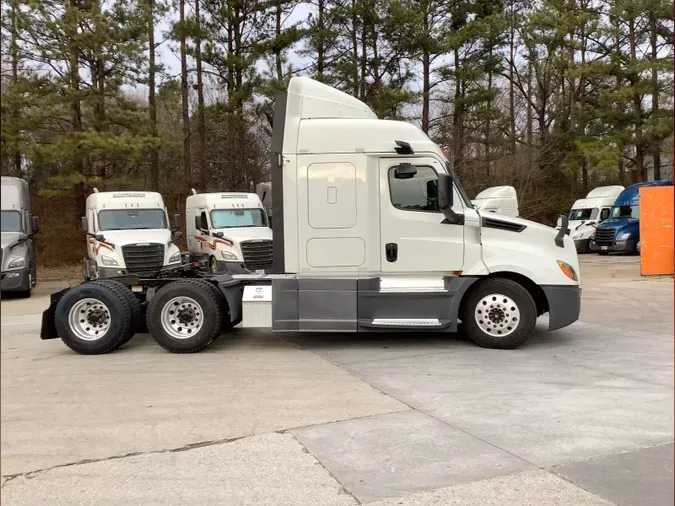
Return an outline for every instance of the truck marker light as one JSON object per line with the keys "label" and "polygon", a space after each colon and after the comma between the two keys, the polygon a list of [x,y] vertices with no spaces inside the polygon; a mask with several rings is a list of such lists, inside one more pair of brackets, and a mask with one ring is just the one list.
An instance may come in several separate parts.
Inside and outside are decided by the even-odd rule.
{"label": "truck marker light", "polygon": [[565,262],[561,261],[558,260],[557,262],[559,266],[562,271],[566,276],[574,281],[578,281],[578,278],[575,271],[574,270],[570,265]]}

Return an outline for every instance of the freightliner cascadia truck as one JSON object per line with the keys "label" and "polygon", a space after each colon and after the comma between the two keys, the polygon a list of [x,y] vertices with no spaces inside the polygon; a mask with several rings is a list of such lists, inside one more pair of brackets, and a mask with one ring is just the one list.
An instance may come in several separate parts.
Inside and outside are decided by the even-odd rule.
{"label": "freightliner cascadia truck", "polygon": [[[87,283],[53,294],[51,304],[43,316],[42,338],[59,338],[79,353],[104,353],[122,345],[134,334],[134,322],[145,316],[149,331],[160,345],[171,352],[194,352],[207,346],[222,332],[238,324],[249,327],[266,320],[274,331],[349,332],[457,332],[461,321],[462,331],[479,345],[494,348],[516,348],[532,335],[538,316],[548,314],[548,330],[563,328],[578,320],[580,308],[579,265],[574,242],[567,234],[567,216],[558,230],[519,218],[475,209],[442,149],[417,127],[407,122],[379,120],[370,108],[353,97],[306,77],[295,77],[275,99],[271,169],[273,235],[273,272],[262,274],[206,274],[185,265],[159,270],[152,276],[122,278],[100,284]],[[247,322],[247,300],[268,300],[256,322]],[[145,308],[133,302],[142,296]]]}

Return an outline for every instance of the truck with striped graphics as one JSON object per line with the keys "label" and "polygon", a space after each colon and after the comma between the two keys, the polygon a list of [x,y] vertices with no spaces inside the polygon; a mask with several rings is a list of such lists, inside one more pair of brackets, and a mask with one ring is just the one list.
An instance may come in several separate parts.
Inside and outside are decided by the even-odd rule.
{"label": "truck with striped graphics", "polygon": [[198,193],[193,188],[192,193],[186,200],[186,221],[188,251],[192,260],[207,266],[210,273],[227,272],[233,274],[255,273],[263,274],[272,270],[272,230],[269,225],[268,218],[258,194],[241,192]]}
{"label": "truck with striped graphics", "polygon": [[182,257],[178,247],[173,242],[181,237],[179,215],[174,215],[173,228],[170,227],[168,216],[161,194],[147,191],[122,191],[100,192],[95,188],[93,193],[86,198],[86,215],[81,218],[81,227],[87,238],[87,256],[83,261],[83,276],[85,280],[92,280],[132,275],[146,275],[151,274],[164,267],[182,263]]}

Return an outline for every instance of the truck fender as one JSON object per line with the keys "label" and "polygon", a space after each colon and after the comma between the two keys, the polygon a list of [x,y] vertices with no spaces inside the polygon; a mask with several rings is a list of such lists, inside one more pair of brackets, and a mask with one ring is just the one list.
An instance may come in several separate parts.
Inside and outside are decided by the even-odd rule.
{"label": "truck fender", "polygon": [[53,339],[59,338],[55,324],[55,310],[58,303],[65,293],[70,290],[70,288],[66,288],[50,295],[50,306],[43,312],[41,330],[40,336],[42,340]]}

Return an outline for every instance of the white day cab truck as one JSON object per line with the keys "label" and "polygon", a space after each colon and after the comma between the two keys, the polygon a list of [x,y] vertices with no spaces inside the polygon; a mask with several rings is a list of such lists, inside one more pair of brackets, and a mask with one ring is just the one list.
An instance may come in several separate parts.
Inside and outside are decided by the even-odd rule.
{"label": "white day cab truck", "polygon": [[87,236],[87,257],[83,262],[83,276],[86,281],[132,275],[146,275],[154,273],[161,268],[182,263],[180,249],[172,242],[181,237],[179,215],[174,215],[174,229],[170,229],[167,212],[161,194],[154,192],[118,191],[108,192],[100,192],[95,188],[93,193],[86,198],[86,216],[82,217],[81,227]]}
{"label": "white day cab truck", "polygon": [[252,273],[263,274],[272,270],[273,264],[273,251],[272,230],[269,226],[267,214],[259,197],[254,193],[209,193],[199,194],[193,189],[192,194],[186,198],[187,242],[191,260],[207,265],[210,273],[226,272],[232,274],[248,274]]}
{"label": "white day cab truck", "polygon": [[[592,190],[587,194],[586,198],[575,201],[569,214],[568,219],[568,233],[574,242],[576,248],[579,253],[587,253],[592,251],[589,243],[598,225],[610,217],[611,210],[617,198],[625,188],[619,185],[608,186],[598,187]],[[557,228],[560,228],[561,224],[559,221]]]}
{"label": "white day cab truck", "polygon": [[563,328],[578,319],[580,308],[579,266],[576,250],[565,226],[560,231],[523,219],[475,210],[441,149],[417,127],[404,122],[379,120],[371,109],[357,99],[306,77],[295,77],[275,101],[271,172],[274,242],[274,272],[270,274],[202,274],[185,263],[169,274],[147,278],[122,279],[105,286],[87,283],[52,294],[51,306],[43,313],[42,339],[61,338],[71,349],[85,354],[105,353],[122,345],[135,333],[134,323],[142,317],[132,299],[142,291],[148,301],[145,315],[149,331],[160,345],[171,352],[194,352],[207,346],[223,331],[240,324],[244,327],[270,326],[274,331],[347,332],[456,332],[461,321],[464,332],[479,345],[494,348],[515,348],[531,337],[538,316],[548,313],[548,330]]}
{"label": "white day cab truck", "polygon": [[477,211],[492,212],[508,216],[519,217],[519,211],[516,191],[513,186],[498,186],[491,187],[479,193],[474,200],[471,201]]}
{"label": "white day cab truck", "polygon": [[0,212],[1,220],[1,248],[0,252],[1,274],[0,289],[2,293],[13,292],[25,297],[29,297],[32,290],[37,284],[35,250],[32,238],[39,232],[39,220],[37,216],[32,216],[31,203],[28,182],[20,178],[3,176],[1,180],[1,208]]}

